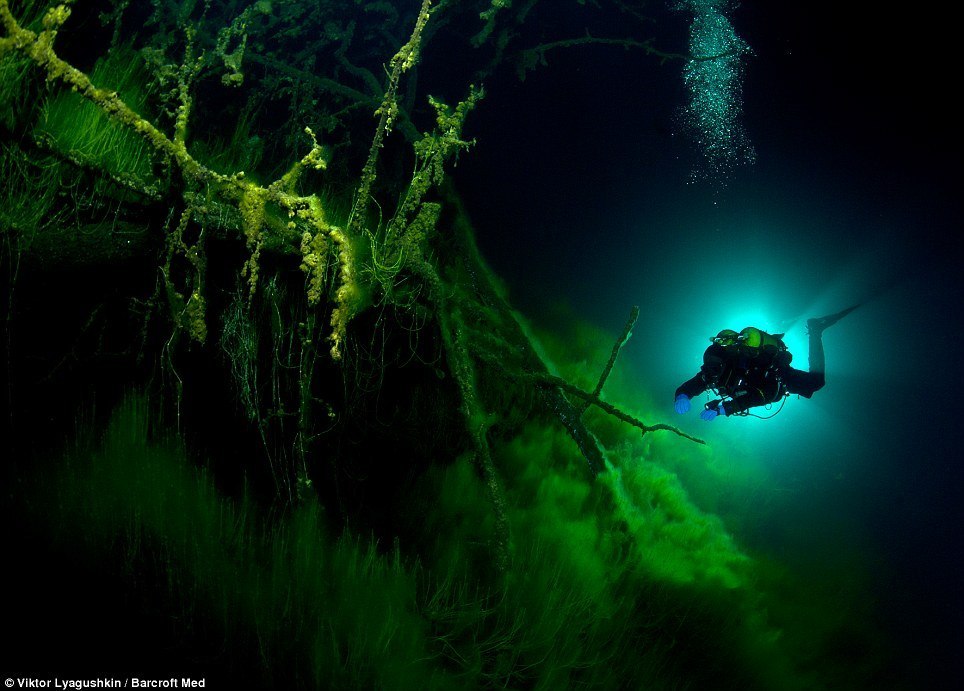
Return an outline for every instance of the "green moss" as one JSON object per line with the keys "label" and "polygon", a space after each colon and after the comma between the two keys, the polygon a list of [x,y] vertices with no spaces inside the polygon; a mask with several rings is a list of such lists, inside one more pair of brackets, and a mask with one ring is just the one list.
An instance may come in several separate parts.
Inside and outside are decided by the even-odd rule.
{"label": "green moss", "polygon": [[26,84],[33,65],[32,61],[21,53],[16,53],[7,53],[0,55],[0,125],[7,129],[12,129],[25,118],[24,113],[32,106],[27,94]]}
{"label": "green moss", "polygon": [[383,555],[374,542],[329,536],[319,505],[309,502],[281,521],[265,520],[247,498],[231,501],[219,493],[207,473],[192,466],[180,445],[172,441],[148,442],[150,415],[144,401],[132,400],[114,415],[103,444],[92,452],[72,454],[31,490],[27,503],[41,512],[32,518],[52,525],[62,543],[83,547],[95,562],[128,576],[131,592],[117,594],[117,601],[104,607],[142,607],[145,627],[153,625],[148,613],[160,605],[168,607],[176,638],[197,642],[199,634],[224,646],[236,674],[281,687],[418,689],[455,687],[431,663],[429,625],[416,609],[417,570],[405,566],[397,549]]}
{"label": "green moss", "polygon": [[[33,62],[28,56],[18,51],[0,51],[0,125],[11,130],[33,120],[33,112],[39,101],[39,88],[32,84],[41,81],[35,77],[40,73],[34,69]],[[15,4],[12,11],[22,27],[37,30],[41,25],[41,20],[49,3],[26,0]]]}
{"label": "green moss", "polygon": [[[36,137],[80,164],[102,169],[115,178],[138,188],[145,188],[154,185],[153,170],[155,151],[137,132],[106,115],[102,108],[74,92],[64,91],[50,98],[44,105],[40,119],[34,131]],[[148,72],[138,54],[131,50],[114,49],[98,60],[90,75],[91,81],[100,88],[114,90],[130,108],[143,116],[148,115]]]}
{"label": "green moss", "polygon": [[242,229],[245,235],[247,248],[250,255],[242,271],[242,276],[247,278],[249,286],[249,298],[253,298],[257,289],[260,270],[260,257],[264,242],[265,210],[267,199],[267,192],[261,187],[251,184],[247,184],[242,187],[242,194],[239,206],[242,219]]}
{"label": "green moss", "polygon": [[0,170],[4,170],[4,183],[0,189],[0,228],[4,231],[11,229],[18,233],[21,249],[25,248],[31,244],[44,222],[49,218],[61,180],[60,164],[51,157],[32,158],[15,146],[0,146]]}

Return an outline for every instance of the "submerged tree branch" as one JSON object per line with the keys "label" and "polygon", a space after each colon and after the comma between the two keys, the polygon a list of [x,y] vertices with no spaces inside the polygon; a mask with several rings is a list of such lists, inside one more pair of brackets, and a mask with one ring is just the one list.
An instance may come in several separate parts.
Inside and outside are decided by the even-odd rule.
{"label": "submerged tree branch", "polygon": [[562,48],[569,48],[584,45],[605,45],[621,47],[625,49],[632,49],[643,50],[647,55],[658,58],[662,64],[670,60],[694,61],[701,62],[715,60],[733,56],[740,51],[732,50],[716,55],[704,56],[695,56],[688,54],[662,51],[653,45],[654,38],[641,41],[631,39],[598,37],[590,35],[588,31],[586,35],[580,38],[566,39],[545,43],[522,50],[513,58],[516,64],[517,76],[523,81],[528,72],[548,65],[546,54],[551,51]]}
{"label": "submerged tree branch", "polygon": [[608,414],[624,422],[640,429],[643,434],[654,431],[669,431],[699,444],[706,444],[704,440],[690,435],[673,426],[661,423],[649,425],[621,410],[609,403],[600,399],[597,395],[583,390],[560,377],[547,374],[525,373],[520,376],[543,386],[556,387],[567,393],[582,399],[590,405],[596,406]]}
{"label": "submerged tree branch", "polygon": [[[634,306],[621,334],[614,343],[610,357],[597,383],[592,395],[598,399],[606,382],[614,366],[615,362],[622,347],[626,343],[630,337],[634,326],[639,316],[639,306]],[[590,403],[586,401],[581,409],[584,411],[589,407]]]}

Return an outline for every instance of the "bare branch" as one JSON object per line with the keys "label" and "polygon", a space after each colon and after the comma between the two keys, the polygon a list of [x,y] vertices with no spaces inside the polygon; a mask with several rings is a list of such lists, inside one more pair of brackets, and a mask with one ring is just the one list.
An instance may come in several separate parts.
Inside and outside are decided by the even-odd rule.
{"label": "bare branch", "polygon": [[592,405],[596,406],[608,414],[624,422],[640,429],[643,434],[654,431],[669,431],[699,444],[705,444],[705,441],[681,431],[677,428],[666,424],[660,423],[653,425],[649,425],[602,400],[596,395],[585,391],[563,379],[553,375],[533,373],[526,373],[521,376],[543,386],[549,386],[556,387],[567,393],[580,398]]}

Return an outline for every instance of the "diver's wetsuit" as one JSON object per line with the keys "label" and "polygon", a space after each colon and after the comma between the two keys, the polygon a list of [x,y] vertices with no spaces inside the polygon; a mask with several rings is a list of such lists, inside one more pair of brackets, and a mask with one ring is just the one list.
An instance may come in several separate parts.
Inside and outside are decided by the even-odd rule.
{"label": "diver's wetsuit", "polygon": [[699,373],[678,388],[675,395],[683,394],[692,399],[708,389],[713,389],[733,400],[724,401],[726,415],[743,413],[750,408],[778,401],[786,391],[809,398],[825,384],[825,366],[822,339],[822,328],[815,324],[810,326],[809,339],[809,372],[790,367],[788,363],[775,363],[770,359],[750,356],[734,348],[726,348],[716,343],[711,344],[704,353],[704,362]]}

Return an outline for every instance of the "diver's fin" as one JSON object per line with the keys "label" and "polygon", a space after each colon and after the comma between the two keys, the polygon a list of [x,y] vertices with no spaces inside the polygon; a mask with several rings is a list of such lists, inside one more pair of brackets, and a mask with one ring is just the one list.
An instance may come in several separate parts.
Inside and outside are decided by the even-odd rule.
{"label": "diver's fin", "polygon": [[818,334],[841,319],[860,306],[862,303],[858,303],[834,314],[818,318],[814,318],[807,320],[807,324],[808,332],[812,334]]}

